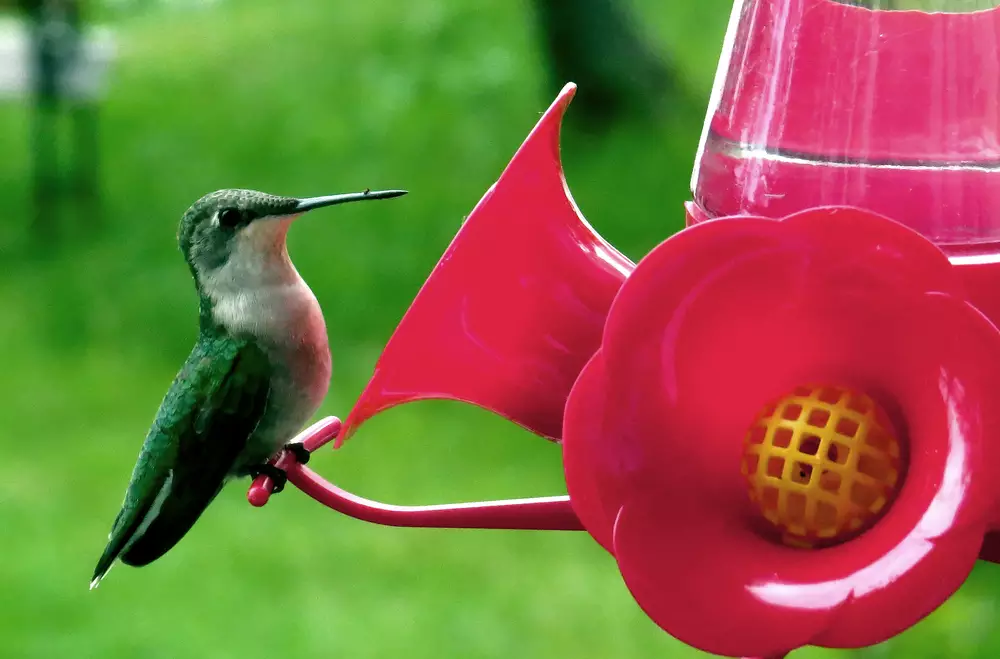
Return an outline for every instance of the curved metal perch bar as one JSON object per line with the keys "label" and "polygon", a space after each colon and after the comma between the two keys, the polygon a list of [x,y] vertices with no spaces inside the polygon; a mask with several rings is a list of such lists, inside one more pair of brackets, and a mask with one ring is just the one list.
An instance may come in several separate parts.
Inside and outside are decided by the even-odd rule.
{"label": "curved metal perch bar", "polygon": [[[424,506],[396,506],[362,498],[332,484],[304,465],[298,463],[290,452],[285,451],[274,464],[287,472],[289,482],[323,505],[356,519],[381,525],[401,527],[579,531],[584,529],[572,508],[568,496],[560,496]],[[339,418],[327,417],[304,431],[297,439],[311,452],[335,438],[343,425]],[[274,484],[270,477],[261,475],[257,477],[249,488],[247,498],[252,505],[260,507],[268,503]]]}

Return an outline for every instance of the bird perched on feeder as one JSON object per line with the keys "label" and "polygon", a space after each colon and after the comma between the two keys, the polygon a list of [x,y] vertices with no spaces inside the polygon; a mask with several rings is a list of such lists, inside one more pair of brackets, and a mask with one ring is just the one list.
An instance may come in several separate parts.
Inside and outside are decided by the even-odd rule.
{"label": "bird perched on feeder", "polygon": [[97,564],[90,586],[95,588],[117,559],[130,566],[148,565],[171,549],[189,530],[231,477],[271,475],[277,492],[285,485],[286,475],[267,461],[284,447],[294,451],[300,463],[308,460],[308,452],[300,444],[286,444],[317,410],[328,390],[331,366],[325,322],[318,301],[290,261],[285,238],[293,219],[308,211],[340,203],[401,197],[405,190],[373,191],[300,199],[247,190],[229,189],[210,193],[193,204],[180,220],[178,244],[192,273],[199,298],[200,330],[197,342],[166,395],[143,444],[106,547]]}

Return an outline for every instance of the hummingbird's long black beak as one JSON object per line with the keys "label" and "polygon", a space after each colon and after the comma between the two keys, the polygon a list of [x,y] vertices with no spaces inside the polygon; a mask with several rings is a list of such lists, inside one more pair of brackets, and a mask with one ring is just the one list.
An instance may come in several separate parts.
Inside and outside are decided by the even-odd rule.
{"label": "hummingbird's long black beak", "polygon": [[351,193],[307,198],[299,200],[293,212],[297,214],[323,207],[344,203],[368,200],[387,199],[405,195],[408,191],[400,190],[386,190],[384,191],[368,191],[357,193]]}

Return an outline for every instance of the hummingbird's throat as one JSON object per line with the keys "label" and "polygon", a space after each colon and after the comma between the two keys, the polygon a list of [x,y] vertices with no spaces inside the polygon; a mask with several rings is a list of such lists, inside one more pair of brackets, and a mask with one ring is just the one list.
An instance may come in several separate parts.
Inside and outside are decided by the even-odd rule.
{"label": "hummingbird's throat", "polygon": [[236,237],[237,247],[241,247],[251,253],[257,253],[263,256],[270,252],[285,252],[287,234],[291,224],[297,216],[277,216],[257,219],[242,229]]}
{"label": "hummingbird's throat", "polygon": [[203,283],[210,294],[231,295],[263,287],[287,285],[300,279],[291,262],[287,251],[286,238],[291,218],[260,218],[244,228],[232,238],[226,260],[221,266],[203,275]]}
{"label": "hummingbird's throat", "polygon": [[226,263],[202,277],[202,289],[211,301],[213,320],[235,335],[250,334],[262,339],[272,339],[288,332],[304,310],[316,304],[314,296],[293,265],[288,254],[285,240],[292,217],[257,219],[234,237]]}

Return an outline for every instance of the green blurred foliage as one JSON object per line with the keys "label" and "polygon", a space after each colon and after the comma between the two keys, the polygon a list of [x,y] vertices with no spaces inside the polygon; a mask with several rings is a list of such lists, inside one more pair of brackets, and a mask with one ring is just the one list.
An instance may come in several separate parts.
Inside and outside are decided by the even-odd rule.
{"label": "green blurred foliage", "polygon": [[[244,483],[228,488],[184,541],[164,559],[141,571],[119,566],[96,592],[86,588],[151,416],[197,334],[191,281],[175,245],[176,220],[191,201],[211,189],[238,185],[298,196],[384,187],[406,187],[412,194],[398,201],[342,207],[301,221],[292,231],[289,251],[326,310],[335,365],[332,392],[320,414],[345,413],[365,382],[384,341],[470,209],[492,183],[555,93],[546,87],[527,5],[509,0],[373,0],[357,2],[243,0],[211,3],[135,3],[97,14],[114,25],[121,48],[102,115],[102,213],[86,218],[68,206],[59,241],[39,244],[28,233],[28,110],[21,104],[0,105],[0,248],[5,275],[0,281],[0,438],[0,517],[4,559],[0,565],[0,656],[16,658],[319,657],[692,657],[700,655],[657,629],[634,604],[609,557],[584,534],[406,530],[375,527],[335,515],[291,489],[260,511],[246,505]],[[340,452],[320,451],[311,467],[362,495],[405,504],[563,492],[558,448],[479,410],[452,403],[430,402],[401,407],[377,418]],[[576,200],[596,229],[635,260],[680,226],[702,115],[688,111],[617,127],[601,138],[568,129],[562,136],[566,175]],[[1000,644],[994,621],[997,568],[982,565],[956,597],[918,627],[860,657],[994,657]],[[680,67],[697,108],[707,100],[729,11],[727,0],[680,3],[636,2],[646,30]],[[840,653],[808,649],[796,657],[831,657]]]}

